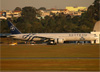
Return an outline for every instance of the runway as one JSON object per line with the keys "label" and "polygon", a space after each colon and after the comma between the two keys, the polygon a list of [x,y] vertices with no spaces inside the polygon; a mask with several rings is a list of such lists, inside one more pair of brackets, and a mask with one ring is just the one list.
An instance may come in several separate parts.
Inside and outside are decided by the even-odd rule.
{"label": "runway", "polygon": [[100,72],[98,71],[0,71],[3,72]]}
{"label": "runway", "polygon": [[3,59],[100,59],[100,57],[6,57],[4,58],[3,56],[1,59],[0,57],[1,61]]}

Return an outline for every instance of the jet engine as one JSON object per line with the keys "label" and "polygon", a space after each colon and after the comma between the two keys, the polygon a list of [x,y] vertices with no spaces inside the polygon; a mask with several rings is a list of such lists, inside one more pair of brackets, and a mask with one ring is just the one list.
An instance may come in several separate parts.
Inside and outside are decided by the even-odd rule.
{"label": "jet engine", "polygon": [[64,39],[60,38],[58,38],[53,41],[56,43],[64,43]]}

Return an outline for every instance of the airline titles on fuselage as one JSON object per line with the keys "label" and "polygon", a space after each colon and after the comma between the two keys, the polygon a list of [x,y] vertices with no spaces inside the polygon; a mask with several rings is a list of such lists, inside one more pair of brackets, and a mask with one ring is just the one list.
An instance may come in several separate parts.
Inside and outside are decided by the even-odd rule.
{"label": "airline titles on fuselage", "polygon": [[77,34],[73,33],[68,35],[71,36],[81,36],[79,37],[87,36],[87,34],[83,34],[79,33],[80,34],[76,33]]}

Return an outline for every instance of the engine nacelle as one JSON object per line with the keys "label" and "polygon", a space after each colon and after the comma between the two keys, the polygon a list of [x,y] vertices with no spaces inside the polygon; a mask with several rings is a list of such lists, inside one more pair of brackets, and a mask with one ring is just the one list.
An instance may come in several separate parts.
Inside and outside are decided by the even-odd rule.
{"label": "engine nacelle", "polygon": [[64,39],[58,38],[53,41],[56,43],[64,43]]}

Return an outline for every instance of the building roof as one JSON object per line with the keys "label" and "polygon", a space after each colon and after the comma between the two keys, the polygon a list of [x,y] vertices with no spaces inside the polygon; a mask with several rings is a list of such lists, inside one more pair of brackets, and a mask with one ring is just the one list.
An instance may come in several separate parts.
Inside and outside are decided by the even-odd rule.
{"label": "building roof", "polygon": [[66,9],[68,9],[70,11],[75,11],[82,10],[86,10],[88,8],[84,7],[66,7]]}
{"label": "building roof", "polygon": [[96,22],[96,23],[94,27],[93,31],[100,32],[100,21]]}

